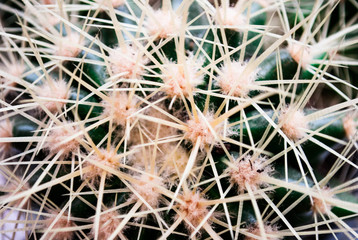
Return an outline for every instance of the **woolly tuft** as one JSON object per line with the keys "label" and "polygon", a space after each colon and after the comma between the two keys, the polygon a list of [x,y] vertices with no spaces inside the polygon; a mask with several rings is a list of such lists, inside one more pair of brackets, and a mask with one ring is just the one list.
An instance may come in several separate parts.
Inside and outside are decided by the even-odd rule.
{"label": "woolly tuft", "polygon": [[[98,239],[101,240],[109,239],[111,235],[121,223],[121,219],[119,219],[119,215],[117,211],[109,211],[111,212],[102,213],[100,217],[99,226]],[[95,236],[95,227],[94,224],[92,229],[91,230],[90,235],[94,240]],[[122,235],[121,231],[114,239],[119,239]]]}
{"label": "woolly tuft", "polygon": [[286,107],[281,111],[281,115],[279,117],[279,124],[282,124],[281,129],[288,138],[293,141],[297,141],[301,139],[305,136],[305,131],[308,127],[308,123],[303,111],[300,110],[296,111],[292,108],[290,107]]}
{"label": "woolly tuft", "polygon": [[47,82],[42,85],[35,90],[38,96],[39,97],[43,98],[47,98],[46,100],[44,99],[45,100],[40,99],[40,100],[44,106],[46,108],[52,113],[56,113],[60,109],[62,109],[65,104],[65,99],[66,101],[69,97],[70,92],[69,92],[66,81],[62,79],[57,81],[51,79],[50,82]]}
{"label": "woolly tuft", "polygon": [[[64,123],[63,123],[62,127],[58,128],[57,127],[51,130],[45,142],[44,147],[48,149],[50,153],[55,154],[62,150],[63,151],[62,156],[65,157],[69,156],[71,153],[78,149],[79,149],[80,145],[79,141],[75,138],[76,139],[67,140],[79,132],[81,130],[76,126],[72,125],[72,122],[66,122]],[[65,142],[63,144],[63,141],[67,141]]]}
{"label": "woolly tuft", "polygon": [[62,37],[61,36],[56,44],[56,50],[55,55],[63,57],[75,57],[80,53],[81,49],[79,46],[83,45],[83,43],[79,34],[75,33],[71,33],[66,36]]}
{"label": "woolly tuft", "polygon": [[238,185],[238,190],[242,192],[246,190],[246,185],[247,183],[254,192],[262,187],[267,187],[268,184],[261,180],[261,176],[270,176],[274,170],[270,165],[265,166],[264,163],[267,159],[261,156],[253,160],[251,155],[247,155],[244,159],[235,161],[233,166],[228,167],[230,178],[231,183]]}
{"label": "woolly tuft", "polygon": [[129,97],[127,93],[121,92],[114,92],[109,95],[109,96],[108,100],[101,101],[104,108],[102,115],[105,117],[111,116],[113,120],[113,123],[119,125],[123,126],[126,122],[130,120],[129,117],[131,114],[135,113],[137,109],[136,108],[135,106],[137,102],[135,98],[129,99]]}
{"label": "woolly tuft", "polygon": [[203,82],[203,75],[197,75],[202,63],[201,61],[194,61],[193,57],[189,57],[186,61],[184,65],[170,62],[164,66],[163,75],[164,73],[163,80],[165,85],[164,89],[170,97],[176,97],[174,96],[180,97],[182,93],[186,97],[188,96],[191,90]]}
{"label": "woolly tuft", "polygon": [[218,24],[221,24],[227,27],[236,29],[236,28],[241,26],[245,24],[246,23],[246,19],[243,15],[238,13],[238,10],[234,7],[222,7],[218,9],[217,8],[215,15],[215,19]]}
{"label": "woolly tuft", "polygon": [[[108,167],[113,169],[117,169],[119,168],[121,164],[119,160],[118,154],[116,152],[113,148],[108,151],[107,149],[99,149],[100,153],[98,155],[95,153],[88,157],[93,161],[98,162]],[[92,184],[96,185],[99,183],[101,175],[102,175],[103,171],[107,171],[106,170],[101,168],[96,165],[91,163],[87,160],[83,165],[90,168],[90,171],[85,173],[83,176],[85,179],[89,180]],[[111,173],[107,172],[106,177],[107,175],[107,178],[113,177]]]}
{"label": "woolly tuft", "polygon": [[147,58],[136,49],[133,47],[128,45],[124,47],[118,47],[110,51],[108,59],[110,64],[111,71],[116,75],[122,73],[126,72],[128,73],[121,77],[128,78],[139,78],[144,72],[144,66],[149,62],[148,58]]}
{"label": "woolly tuft", "polygon": [[[158,208],[160,201],[161,194],[158,190],[158,188],[164,187],[164,185],[162,179],[155,177],[150,176],[146,174],[142,174],[141,176],[135,178],[139,181],[134,183],[133,182],[133,187],[142,198],[153,208]],[[131,198],[134,199],[138,199],[136,195],[134,193]],[[142,206],[142,210],[146,210],[147,206],[143,204]]]}
{"label": "woolly tuft", "polygon": [[[264,224],[264,228],[267,238],[267,240],[279,240],[283,238],[279,236],[278,235],[278,227],[275,225]],[[250,225],[248,228],[248,232],[256,236],[258,237],[256,238],[248,236],[245,237],[245,240],[255,240],[260,239],[261,235],[259,226],[256,222],[256,224]]]}
{"label": "woolly tuft", "polygon": [[[251,89],[254,85],[257,77],[258,71],[252,72],[247,76],[243,76],[242,74],[246,67],[248,63],[244,62],[233,61],[225,64],[220,68],[221,72],[217,79],[217,85],[221,88],[221,92],[227,95],[232,92],[231,96],[240,97],[246,97]],[[232,91],[233,87],[235,89]]]}
{"label": "woolly tuft", "polygon": [[175,35],[180,31],[181,23],[181,18],[174,12],[162,10],[157,10],[153,12],[153,14],[154,18],[151,17],[147,19],[146,25],[147,31],[149,35],[158,39],[163,39],[168,38]]}
{"label": "woolly tuft", "polygon": [[209,212],[209,210],[206,204],[205,203],[206,199],[202,197],[201,197],[199,192],[193,193],[195,192],[190,192],[188,193],[183,195],[181,199],[185,202],[184,203],[180,205],[179,211],[185,216],[185,220],[187,221],[185,225],[189,232],[190,231],[194,230],[193,227],[197,227],[206,216]]}
{"label": "woolly tuft", "polygon": [[[55,223],[50,232],[48,235],[49,239],[58,240],[68,240],[73,239],[74,235],[74,231],[65,231],[61,230],[64,228],[73,227],[75,226],[74,221],[68,220],[68,216],[64,215],[62,215]],[[50,212],[51,216],[46,219],[45,222],[45,230],[54,222],[56,218],[59,213],[58,211],[52,211]]]}

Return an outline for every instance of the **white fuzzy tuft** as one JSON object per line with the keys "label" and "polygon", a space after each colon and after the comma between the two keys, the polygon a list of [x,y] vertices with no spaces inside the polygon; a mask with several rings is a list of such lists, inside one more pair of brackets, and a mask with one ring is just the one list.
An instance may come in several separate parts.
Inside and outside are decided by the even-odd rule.
{"label": "white fuzzy tuft", "polygon": [[322,199],[316,198],[313,198],[312,209],[314,212],[318,212],[323,214],[327,214],[331,210],[332,206],[323,200],[323,199],[332,198],[334,195],[332,191],[331,191],[329,187],[325,187],[321,189],[320,193],[322,197]]}
{"label": "white fuzzy tuft", "polygon": [[[184,136],[187,140],[191,141],[194,144],[200,136],[201,138],[201,146],[199,147],[203,148],[208,145],[216,144],[218,140],[218,139],[214,136],[216,135],[219,139],[224,135],[229,136],[233,133],[232,132],[230,128],[224,129],[225,121],[222,122],[213,127],[211,125],[212,121],[214,121],[214,117],[213,113],[208,113],[204,116],[200,114],[197,119],[191,119],[187,121],[187,126],[188,128]],[[210,130],[209,126],[211,126],[211,128],[214,132],[215,134]]]}
{"label": "white fuzzy tuft", "polygon": [[[0,70],[1,70],[13,76],[13,77],[20,78],[22,74],[23,74],[25,70],[25,66],[23,64],[17,63],[13,63],[15,64],[4,65],[0,66]],[[15,87],[16,85],[16,81],[3,77],[0,76],[0,83],[11,87]]]}
{"label": "white fuzzy tuft", "polygon": [[102,102],[102,104],[104,108],[103,112],[103,116],[108,117],[106,116],[111,116],[114,124],[121,125],[123,126],[129,119],[130,121],[129,116],[137,111],[135,106],[137,101],[133,98],[130,101],[128,94],[123,92],[114,92],[108,97],[110,98]]}
{"label": "white fuzzy tuft", "polygon": [[250,90],[254,86],[258,71],[251,72],[249,75],[244,75],[242,74],[247,67],[247,63],[235,61],[230,62],[232,63],[225,64],[220,68],[221,72],[217,79],[217,85],[221,88],[221,92],[227,95],[232,91],[232,96],[239,97],[243,97],[247,96]]}
{"label": "white fuzzy tuft", "polygon": [[300,110],[296,111],[289,107],[287,107],[282,110],[278,120],[279,120],[279,124],[282,124],[281,129],[286,136],[291,140],[293,141],[297,141],[301,139],[305,136],[305,131],[308,127],[308,123],[303,111]]}
{"label": "white fuzzy tuft", "polygon": [[141,54],[138,50],[131,46],[127,46],[125,47],[120,47],[116,48],[109,52],[109,61],[111,70],[115,75],[126,72],[128,73],[122,77],[129,78],[139,78],[144,72],[144,66],[149,62],[148,58]]}
{"label": "white fuzzy tuft", "polygon": [[[50,234],[46,235],[51,239],[56,240],[60,240],[69,239],[67,240],[73,239],[74,233],[73,231],[66,231],[62,230],[63,228],[74,227],[75,225],[73,221],[69,220],[67,216],[66,215],[62,215],[55,223],[50,232]],[[53,212],[49,212],[53,215],[51,216],[45,220],[45,230],[54,222],[56,218],[59,213],[58,211],[51,211]],[[52,231],[56,231],[57,232],[52,232]]]}
{"label": "white fuzzy tuft", "polygon": [[[65,105],[65,101],[63,100],[67,100],[69,96],[69,92],[66,81],[64,80],[60,80],[56,81],[51,79],[48,83],[46,82],[35,90],[38,96],[39,97],[44,98],[48,98],[46,99],[40,99],[40,100],[43,104],[51,113],[55,113]],[[49,99],[53,99],[54,100],[49,100]]]}
{"label": "white fuzzy tuft", "polygon": [[[278,230],[277,226],[274,225],[264,224],[264,229],[267,239],[268,240],[278,240],[283,238],[278,234]],[[259,238],[247,236],[246,235],[245,240],[254,240],[261,239],[261,234],[260,229],[258,224],[257,223],[250,226],[249,225],[248,232],[250,233],[258,237]]]}
{"label": "white fuzzy tuft", "polygon": [[180,97],[181,93],[187,97],[189,94],[190,90],[202,83],[203,83],[203,75],[199,75],[198,72],[202,65],[202,61],[195,61],[191,56],[186,60],[185,65],[183,65],[170,62],[164,66],[163,75],[164,73],[163,80],[165,85],[164,89],[170,97],[174,97],[175,96]]}
{"label": "white fuzzy tuft", "polygon": [[[162,179],[155,177],[150,176],[146,174],[144,174],[139,177],[135,177],[137,178],[138,182],[133,183],[133,187],[142,198],[153,208],[158,208],[160,201],[161,194],[158,190],[158,188],[163,187],[164,187],[164,185],[162,181]],[[142,210],[146,210],[148,208],[147,207],[144,203],[142,206]],[[138,199],[136,195],[134,193],[131,198],[134,199]]]}
{"label": "white fuzzy tuft", "polygon": [[215,16],[215,20],[218,24],[222,24],[222,25],[234,28],[239,27],[246,24],[246,20],[245,16],[244,16],[238,12],[238,9],[234,7],[220,7],[220,8],[216,10]]}
{"label": "white fuzzy tuft", "polygon": [[84,45],[79,34],[75,33],[70,33],[66,36],[62,37],[59,38],[57,43],[56,44],[56,50],[55,55],[62,57],[75,57],[79,54],[81,50],[80,46]]}
{"label": "white fuzzy tuft", "polygon": [[157,38],[168,38],[175,35],[180,31],[181,25],[181,19],[176,13],[171,11],[158,10],[153,12],[154,19],[152,18],[148,18],[146,24],[147,31],[149,35],[150,36],[154,36]]}
{"label": "white fuzzy tuft", "polygon": [[[112,234],[117,228],[120,224],[122,220],[118,217],[120,216],[117,211],[109,211],[111,212],[102,213],[100,217],[99,226],[98,239],[101,240],[109,239],[109,238]],[[94,224],[92,229],[90,233],[91,239],[93,238],[94,240],[95,236],[95,226]],[[117,236],[113,239],[119,239],[119,236]],[[122,235],[121,231],[118,235]],[[95,217],[93,220],[94,221]]]}
{"label": "white fuzzy tuft", "polygon": [[[119,168],[121,164],[118,155],[115,150],[116,149],[111,149],[108,151],[105,149],[99,149],[100,153],[98,154],[94,153],[89,157],[92,161],[100,163],[110,168],[115,170]],[[92,184],[97,185],[104,170],[107,174],[106,177],[108,178],[112,177],[112,174],[101,168],[87,161],[83,164],[83,165],[90,168],[90,171],[86,172],[83,176],[85,179],[89,180]]]}
{"label": "white fuzzy tuft", "polygon": [[188,193],[183,195],[181,199],[185,202],[184,203],[180,205],[179,211],[185,216],[186,221],[188,221],[185,225],[189,231],[195,230],[193,228],[193,227],[197,227],[201,222],[207,215],[209,211],[206,203],[205,205],[206,198],[201,197],[199,192],[193,193],[194,192],[190,192]]}
{"label": "white fuzzy tuft", "polygon": [[[76,126],[70,125],[73,123],[71,122],[67,122],[60,128],[56,128],[52,130],[51,130],[45,142],[44,147],[50,151],[50,153],[55,154],[62,150],[63,151],[62,156],[65,157],[69,156],[69,155],[80,147],[80,143],[79,142],[76,138],[74,139],[68,140],[68,139],[76,134],[81,130]],[[62,144],[63,141],[67,141],[63,143]]]}
{"label": "white fuzzy tuft", "polygon": [[206,115],[206,120],[202,117],[200,115],[198,119],[194,119],[188,120],[187,124],[188,128],[187,132],[185,134],[185,138],[189,140],[193,143],[195,143],[199,137],[201,137],[202,147],[206,145],[208,145],[216,143],[216,139],[212,132],[211,131],[208,125],[213,120],[213,116],[212,115],[208,115],[207,117]]}
{"label": "white fuzzy tuft", "polygon": [[247,155],[244,159],[235,161],[234,166],[230,167],[229,168],[230,181],[238,186],[239,191],[243,191],[247,189],[245,184],[248,184],[253,191],[255,191],[261,188],[269,185],[261,180],[261,176],[269,176],[273,173],[273,169],[270,165],[265,166],[264,163],[267,159],[264,157],[259,157],[253,160],[251,155]]}

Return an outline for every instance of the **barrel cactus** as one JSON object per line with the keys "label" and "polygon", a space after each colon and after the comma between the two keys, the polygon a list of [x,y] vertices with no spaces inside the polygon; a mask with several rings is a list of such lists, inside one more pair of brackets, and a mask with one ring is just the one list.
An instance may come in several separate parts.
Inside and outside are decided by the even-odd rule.
{"label": "barrel cactus", "polygon": [[191,0],[152,1],[132,0],[7,0],[0,4],[1,13],[0,44],[1,117],[0,140],[1,155],[0,172],[2,179],[0,191],[2,237],[17,239],[214,239],[357,239],[358,214],[357,181],[357,85],[358,41],[357,2],[353,0],[340,1],[276,0],[223,1]]}

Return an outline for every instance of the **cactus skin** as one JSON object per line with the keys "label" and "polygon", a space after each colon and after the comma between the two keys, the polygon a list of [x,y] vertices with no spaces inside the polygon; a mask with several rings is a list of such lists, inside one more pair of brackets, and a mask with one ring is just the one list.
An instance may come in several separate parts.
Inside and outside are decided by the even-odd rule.
{"label": "cactus skin", "polygon": [[[29,237],[47,239],[272,239],[325,239],[339,232],[349,239],[358,238],[353,222],[357,221],[358,199],[356,194],[357,166],[354,160],[357,136],[357,94],[356,79],[358,23],[350,11],[342,16],[342,9],[355,8],[349,1],[329,2],[257,0],[239,2],[234,6],[225,1],[220,5],[206,1],[165,1],[152,5],[144,1],[131,0],[115,1],[58,1],[44,0],[37,3],[25,0],[21,3],[13,1],[0,5],[10,20],[18,13],[18,21],[6,22],[0,30],[0,80],[3,85],[0,133],[1,163],[0,173],[6,180],[0,190],[4,216],[15,209],[22,218],[28,211],[34,214],[19,222],[27,224]],[[341,30],[334,26],[334,20],[340,18],[349,25]],[[332,92],[330,98],[318,101],[328,90]],[[16,59],[23,68],[12,68]],[[40,18],[39,13],[46,13],[48,21]],[[272,23],[271,19],[281,19],[280,23]]]}

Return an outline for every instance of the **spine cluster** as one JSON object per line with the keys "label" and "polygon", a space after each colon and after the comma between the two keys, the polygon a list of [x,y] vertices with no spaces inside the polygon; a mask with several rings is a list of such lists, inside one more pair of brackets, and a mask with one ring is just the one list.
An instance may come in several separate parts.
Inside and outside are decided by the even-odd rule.
{"label": "spine cluster", "polygon": [[357,4],[353,1],[282,1],[276,0],[226,1],[186,0],[158,1],[124,0],[22,1],[8,0],[0,5],[0,177],[0,227],[6,229],[12,221],[16,223],[11,229],[0,232],[1,236],[17,239],[24,234],[32,239],[264,239],[324,239],[329,236],[339,239],[357,239],[357,126],[357,89],[358,37]]}

